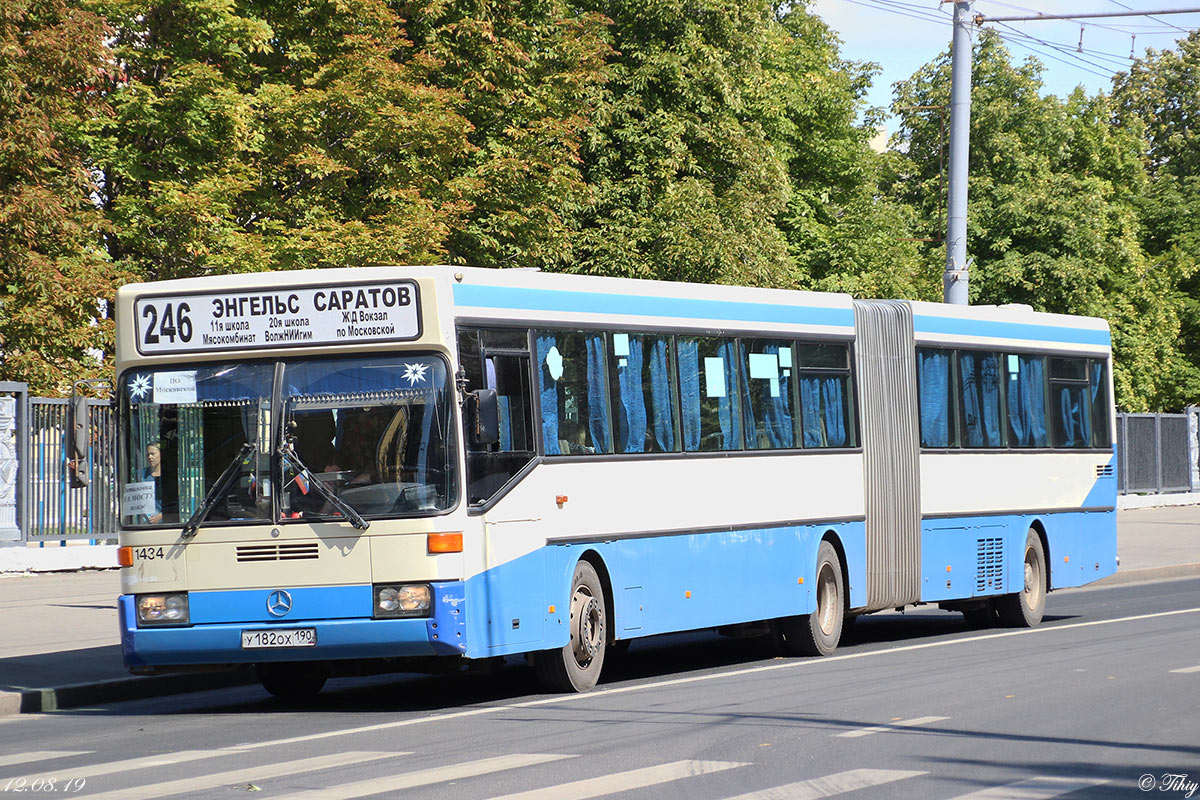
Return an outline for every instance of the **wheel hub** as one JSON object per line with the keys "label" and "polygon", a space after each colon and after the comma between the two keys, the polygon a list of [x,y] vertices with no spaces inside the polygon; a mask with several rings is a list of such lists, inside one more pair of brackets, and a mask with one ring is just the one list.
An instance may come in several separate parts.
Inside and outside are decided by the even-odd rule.
{"label": "wheel hub", "polygon": [[603,610],[599,600],[580,588],[572,598],[571,619],[572,623],[571,634],[571,644],[574,657],[581,667],[586,667],[598,653],[605,634],[604,627]]}

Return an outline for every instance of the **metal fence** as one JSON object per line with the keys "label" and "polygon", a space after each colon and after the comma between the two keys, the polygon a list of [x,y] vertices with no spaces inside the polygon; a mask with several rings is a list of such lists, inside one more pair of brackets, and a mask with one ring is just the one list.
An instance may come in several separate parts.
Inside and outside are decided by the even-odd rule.
{"label": "metal fence", "polygon": [[0,543],[39,542],[73,539],[103,539],[116,537],[117,521],[116,472],[116,430],[114,409],[108,400],[87,399],[87,485],[78,487],[71,485],[71,403],[66,399],[30,398],[24,384],[0,382]]}
{"label": "metal fence", "polygon": [[1200,471],[1200,449],[1196,436],[1199,409],[1191,408],[1182,413],[1175,414],[1157,413],[1118,413],[1117,418],[1118,488],[1121,494],[1150,494],[1195,491],[1198,487],[1197,478]]}
{"label": "metal fence", "polygon": [[104,538],[116,535],[115,457],[116,453],[115,418],[111,404],[105,400],[87,400],[89,441],[87,474],[92,477],[86,487],[71,487],[69,475],[71,454],[70,401],[63,399],[31,398],[29,402],[30,448],[27,513],[24,531],[28,541],[75,538]]}

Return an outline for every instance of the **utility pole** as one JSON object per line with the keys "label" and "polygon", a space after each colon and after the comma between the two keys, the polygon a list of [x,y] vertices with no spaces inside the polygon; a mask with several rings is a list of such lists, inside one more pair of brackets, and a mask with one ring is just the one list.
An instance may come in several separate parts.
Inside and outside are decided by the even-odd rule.
{"label": "utility pole", "polygon": [[950,140],[946,250],[946,264],[943,279],[943,302],[968,305],[969,268],[966,251],[969,141],[972,68],[972,44],[968,26],[973,22],[971,0],[954,0],[952,55],[952,77],[950,115]]}

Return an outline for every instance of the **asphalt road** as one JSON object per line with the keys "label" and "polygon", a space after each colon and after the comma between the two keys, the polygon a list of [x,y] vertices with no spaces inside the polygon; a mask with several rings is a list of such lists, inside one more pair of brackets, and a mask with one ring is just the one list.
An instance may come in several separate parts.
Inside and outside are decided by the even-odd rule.
{"label": "asphalt road", "polygon": [[777,659],[765,642],[692,633],[637,643],[591,695],[539,695],[529,670],[514,662],[487,676],[393,676],[333,681],[316,701],[299,708],[269,698],[255,686],[0,720],[0,794],[53,796],[242,798],[383,796],[410,798],[696,798],[1001,798],[1188,797],[1200,780],[1200,578],[1052,593],[1043,626],[1033,630],[967,630],[960,615],[933,610],[860,619],[835,656],[824,659]]}

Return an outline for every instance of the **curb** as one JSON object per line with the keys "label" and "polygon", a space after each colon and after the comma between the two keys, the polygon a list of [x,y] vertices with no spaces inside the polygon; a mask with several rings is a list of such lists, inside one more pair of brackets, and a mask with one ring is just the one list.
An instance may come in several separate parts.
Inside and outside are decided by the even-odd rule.
{"label": "curb", "polygon": [[253,669],[246,667],[224,672],[196,673],[183,673],[155,676],[134,676],[94,682],[73,684],[50,688],[25,688],[0,692],[0,716],[49,712],[95,704],[188,693],[254,684],[258,682]]}
{"label": "curb", "polygon": [[1119,585],[1124,584],[1189,577],[1200,575],[1200,563],[1185,564],[1145,568],[1120,571],[1089,585],[1090,587]]}

